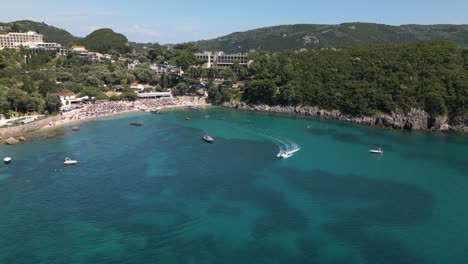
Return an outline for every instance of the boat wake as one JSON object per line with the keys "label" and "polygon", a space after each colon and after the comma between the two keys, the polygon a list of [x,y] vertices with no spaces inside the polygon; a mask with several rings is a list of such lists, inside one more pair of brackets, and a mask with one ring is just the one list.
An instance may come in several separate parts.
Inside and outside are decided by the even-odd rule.
{"label": "boat wake", "polygon": [[[268,141],[273,142],[278,146],[278,150],[277,157],[283,158],[287,158],[292,156],[294,153],[298,152],[301,148],[298,144],[288,139],[282,139],[271,136],[264,133],[263,133],[249,129],[242,129],[243,132],[252,134],[268,140]],[[239,129],[239,127],[236,128]]]}
{"label": "boat wake", "polygon": [[263,134],[259,134],[262,136],[270,139],[277,144],[278,148],[278,152],[277,157],[284,158],[288,158],[290,157],[301,149],[299,145],[292,141],[287,139],[283,140],[275,137]]}

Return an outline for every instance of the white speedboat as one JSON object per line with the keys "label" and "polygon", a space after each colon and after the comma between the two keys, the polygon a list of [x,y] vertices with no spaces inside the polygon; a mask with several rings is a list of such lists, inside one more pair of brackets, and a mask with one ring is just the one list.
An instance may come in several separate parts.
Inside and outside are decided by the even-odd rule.
{"label": "white speedboat", "polygon": [[288,158],[292,156],[293,156],[294,153],[300,150],[300,148],[297,148],[295,149],[287,151],[285,150],[280,150],[280,151],[277,155],[277,157],[284,159]]}
{"label": "white speedboat", "polygon": [[277,155],[277,157],[284,159],[291,157],[293,154],[293,153],[285,151],[280,151]]}
{"label": "white speedboat", "polygon": [[68,158],[65,158],[64,164],[67,165],[73,165],[78,163],[79,162],[75,160],[71,160],[71,159],[67,157]]}
{"label": "white speedboat", "polygon": [[215,140],[213,138],[208,135],[205,135],[201,138],[204,138],[202,139],[209,143],[211,143]]}
{"label": "white speedboat", "polygon": [[384,152],[380,147],[377,149],[372,149],[371,148],[370,153],[375,154],[383,154]]}
{"label": "white speedboat", "polygon": [[10,163],[12,159],[10,156],[8,156],[3,159],[5,163]]}

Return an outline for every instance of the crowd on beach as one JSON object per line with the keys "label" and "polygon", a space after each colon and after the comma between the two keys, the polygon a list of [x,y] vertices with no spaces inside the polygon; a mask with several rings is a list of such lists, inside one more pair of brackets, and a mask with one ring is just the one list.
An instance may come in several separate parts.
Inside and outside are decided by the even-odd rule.
{"label": "crowd on beach", "polygon": [[[141,99],[133,102],[121,101],[106,101],[96,102],[68,112],[61,113],[61,118],[60,123],[63,124],[75,120],[80,120],[108,116],[136,111],[149,111],[172,107],[183,106],[201,105],[205,104],[204,98],[193,97],[184,97],[180,98],[169,98],[147,99]],[[48,125],[55,126],[55,123]]]}

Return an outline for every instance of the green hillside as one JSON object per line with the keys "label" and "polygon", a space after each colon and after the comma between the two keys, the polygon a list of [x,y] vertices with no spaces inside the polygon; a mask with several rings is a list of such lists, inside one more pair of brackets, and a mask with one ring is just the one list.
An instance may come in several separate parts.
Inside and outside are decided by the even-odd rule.
{"label": "green hillside", "polygon": [[360,45],[395,43],[411,42],[423,40],[437,40],[452,41],[463,47],[468,47],[468,25],[412,25],[392,26],[380,24],[366,23],[343,23],[345,24],[333,25],[301,24],[293,25],[285,25],[261,28],[242,32],[238,32],[210,40],[206,40],[195,42],[203,50],[221,50],[232,53],[248,51],[252,49],[270,51],[276,51],[289,49],[306,48],[316,48],[337,46]]}
{"label": "green hillside", "polygon": [[18,29],[22,32],[30,31],[34,31],[40,34],[44,35],[45,41],[50,42],[58,43],[62,45],[68,45],[68,43],[76,41],[78,37],[75,37],[71,34],[65,30],[48,25],[44,23],[36,22],[28,20],[23,20],[19,21],[16,21],[8,23],[0,23],[0,32],[5,33],[12,31],[18,31],[13,29]]}
{"label": "green hillside", "polygon": [[111,50],[115,50],[121,53],[127,53],[132,51],[132,49],[128,43],[128,39],[123,35],[115,32],[111,29],[107,28],[102,28],[104,29],[99,29],[94,31],[90,34],[84,38],[78,41],[79,44],[85,45],[88,50],[93,51],[105,53],[109,52]]}

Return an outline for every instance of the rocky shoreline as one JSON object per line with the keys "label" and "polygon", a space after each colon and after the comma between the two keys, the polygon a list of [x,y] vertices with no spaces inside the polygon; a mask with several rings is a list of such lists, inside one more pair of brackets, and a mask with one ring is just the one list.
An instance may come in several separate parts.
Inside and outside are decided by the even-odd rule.
{"label": "rocky shoreline", "polygon": [[468,117],[461,117],[450,120],[445,116],[437,117],[433,117],[424,111],[416,109],[412,109],[408,114],[401,111],[393,112],[390,114],[384,114],[376,116],[364,116],[358,117],[344,114],[337,110],[324,110],[317,107],[305,106],[279,106],[257,105],[251,105],[241,102],[226,102],[220,105],[223,107],[232,108],[247,111],[252,111],[276,113],[287,114],[293,114],[316,117],[320,118],[338,120],[361,125],[383,127],[397,129],[432,131],[442,131],[460,133],[468,133]]}

